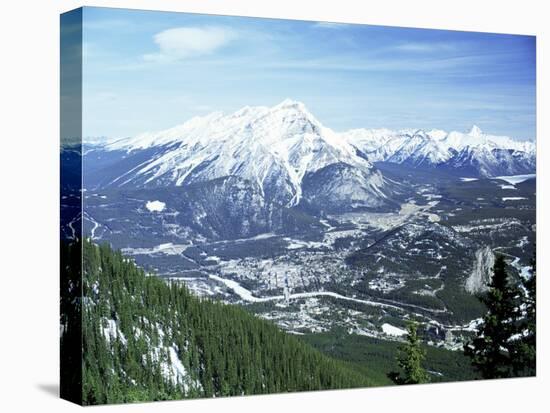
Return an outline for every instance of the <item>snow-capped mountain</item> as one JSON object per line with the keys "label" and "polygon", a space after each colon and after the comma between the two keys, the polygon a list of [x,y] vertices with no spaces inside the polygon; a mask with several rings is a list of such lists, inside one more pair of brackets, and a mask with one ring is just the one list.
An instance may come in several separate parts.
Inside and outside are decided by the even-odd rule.
{"label": "snow-capped mountain", "polygon": [[[405,189],[400,184],[385,177],[373,163],[383,161],[421,168],[439,168],[469,176],[491,176],[533,173],[535,168],[535,145],[530,142],[521,142],[505,137],[487,135],[475,127],[468,133],[414,130],[395,131],[361,129],[338,133],[323,125],[300,102],[286,100],[274,107],[245,107],[232,114],[216,112],[206,116],[193,118],[181,125],[164,131],[147,133],[101,144],[94,142],[83,146],[84,187],[93,192],[109,192],[108,196],[134,206],[135,201],[158,201],[167,205],[163,220],[169,215],[174,222],[168,224],[189,228],[207,238],[235,238],[251,236],[271,231],[296,232],[305,226],[315,225],[320,215],[365,209],[386,210],[397,207]],[[138,206],[136,219],[143,221]]]}
{"label": "snow-capped mountain", "polygon": [[[132,188],[185,187],[195,184],[204,183],[230,176],[242,179],[266,200],[288,207],[296,206],[304,199],[309,204],[323,203],[323,208],[330,208],[330,204],[378,207],[387,204],[391,184],[354,146],[339,134],[324,126],[299,102],[286,100],[273,107],[246,107],[228,116],[218,112],[202,117],[196,117],[181,125],[164,131],[144,134],[108,143],[103,146],[100,157],[89,156],[92,168],[96,168],[97,185],[105,187]],[[335,188],[322,196],[318,195],[321,188]],[[100,166],[113,157],[119,160]]]}
{"label": "snow-capped mountain", "polygon": [[536,145],[532,142],[515,140],[505,136],[496,136],[483,133],[476,125],[468,133],[454,132],[447,133],[441,130],[411,130],[393,131],[386,129],[357,129],[341,134],[346,140],[361,150],[371,162],[384,161],[418,167],[434,167],[443,168],[460,173],[465,173],[487,177],[501,175],[508,175],[534,172],[536,168]]}

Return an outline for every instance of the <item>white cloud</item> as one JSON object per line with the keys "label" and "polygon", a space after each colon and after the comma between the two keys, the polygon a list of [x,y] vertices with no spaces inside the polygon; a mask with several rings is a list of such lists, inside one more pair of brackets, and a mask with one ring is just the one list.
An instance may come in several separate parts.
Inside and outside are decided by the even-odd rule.
{"label": "white cloud", "polygon": [[406,42],[393,47],[394,50],[405,52],[418,53],[429,53],[436,52],[453,51],[457,50],[457,45],[451,43],[435,42],[428,43],[416,42]]}
{"label": "white cloud", "polygon": [[318,22],[314,24],[314,27],[318,28],[327,29],[341,29],[345,28],[349,26],[349,24],[344,23],[324,22]]}
{"label": "white cloud", "polygon": [[202,27],[182,27],[165,30],[154,35],[154,40],[160,50],[156,53],[143,55],[145,60],[150,61],[174,61],[196,56],[209,54],[229,43],[237,37],[237,33],[233,30],[229,28],[218,26],[206,26]]}

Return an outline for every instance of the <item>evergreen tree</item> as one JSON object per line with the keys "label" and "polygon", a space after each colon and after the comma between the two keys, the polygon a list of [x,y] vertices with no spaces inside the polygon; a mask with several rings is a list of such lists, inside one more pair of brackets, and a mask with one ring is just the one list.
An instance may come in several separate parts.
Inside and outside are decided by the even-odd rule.
{"label": "evergreen tree", "polygon": [[513,343],[512,352],[514,376],[532,376],[536,375],[536,247],[535,252],[531,262],[531,272],[530,277],[521,279],[522,287],[522,303],[519,324],[520,338]]}
{"label": "evergreen tree", "polygon": [[512,356],[515,336],[519,330],[517,322],[518,318],[519,300],[520,294],[518,288],[511,283],[506,268],[506,263],[503,256],[498,256],[493,267],[493,273],[488,292],[480,298],[487,308],[487,312],[483,318],[475,338],[469,343],[464,346],[465,354],[471,358],[473,366],[480,372],[484,379],[513,377]]}
{"label": "evergreen tree", "polygon": [[418,325],[416,322],[412,321],[407,324],[407,331],[406,342],[399,348],[397,358],[398,365],[402,372],[391,372],[388,376],[397,384],[417,384],[429,382],[429,379],[425,370],[422,366],[422,363],[425,357],[425,351],[421,348],[417,333]]}
{"label": "evergreen tree", "polygon": [[[203,397],[358,387],[371,385],[370,380],[344,363],[329,358],[296,337],[285,333],[272,323],[254,316],[240,307],[193,296],[184,285],[164,281],[157,277],[145,275],[144,271],[106,245],[98,246],[85,239],[82,246],[83,254],[82,276],[83,286],[82,325],[83,373],[83,388],[80,392],[83,404],[96,404]],[[175,369],[181,371],[182,365],[185,374],[175,374]],[[76,257],[80,257],[80,249],[73,252]],[[69,339],[66,332],[61,339]]]}

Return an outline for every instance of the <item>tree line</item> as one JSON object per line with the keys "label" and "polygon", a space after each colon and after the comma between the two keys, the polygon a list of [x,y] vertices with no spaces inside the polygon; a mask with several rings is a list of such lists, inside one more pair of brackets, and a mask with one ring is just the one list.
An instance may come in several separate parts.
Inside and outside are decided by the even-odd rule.
{"label": "tree line", "polygon": [[283,332],[274,324],[255,316],[238,306],[196,297],[182,284],[167,282],[155,276],[148,276],[130,260],[105,245],[98,246],[83,240],[83,304],[82,308],[83,382],[83,404],[96,404],[269,393],[372,386],[368,378],[352,369],[346,363],[323,354],[295,336]]}

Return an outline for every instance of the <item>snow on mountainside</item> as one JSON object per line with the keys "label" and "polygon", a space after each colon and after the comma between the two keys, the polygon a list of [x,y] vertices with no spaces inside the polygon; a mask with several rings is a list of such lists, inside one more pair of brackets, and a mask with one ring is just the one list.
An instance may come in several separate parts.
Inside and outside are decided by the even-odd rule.
{"label": "snow on mountainside", "polygon": [[371,162],[383,161],[414,166],[444,167],[453,170],[485,176],[494,176],[498,174],[513,174],[534,172],[536,165],[536,144],[528,141],[520,141],[504,136],[496,136],[483,133],[476,125],[467,133],[463,133],[454,131],[449,133],[441,130],[424,131],[420,130],[409,130],[393,131],[386,129],[358,129],[343,133],[343,138],[360,149]]}
{"label": "snow on mountainside", "polygon": [[[287,206],[298,205],[303,197],[303,182],[307,179],[309,192],[315,194],[316,175],[321,174],[325,180],[332,180],[326,168],[332,165],[340,165],[333,181],[342,185],[338,200],[346,200],[358,205],[376,207],[386,203],[388,182],[374,166],[354,146],[332,130],[323,126],[300,102],[286,100],[273,107],[246,107],[228,116],[218,112],[202,117],[196,117],[181,125],[165,131],[144,134],[108,143],[103,148],[110,153],[124,152],[120,161],[128,164],[123,168],[114,168],[110,164],[109,169],[118,171],[117,176],[111,176],[109,182],[102,182],[105,186],[149,188],[172,186],[180,187],[230,176],[234,176],[249,182],[265,199]],[[342,173],[343,169],[350,169],[355,172]],[[140,161],[129,162],[134,157]]]}
{"label": "snow on mountainside", "polygon": [[338,133],[322,125],[301,103],[288,99],[273,107],[245,107],[232,114],[215,112],[205,116],[193,118],[181,125],[164,131],[147,133],[98,145],[93,143],[86,153],[85,167],[88,171],[85,184],[92,188],[125,188],[132,189],[182,187],[210,182],[221,178],[234,177],[243,181],[266,202],[291,207],[303,203],[318,209],[329,210],[337,204],[339,210],[346,206],[376,208],[388,205],[394,186],[372,163],[382,161],[416,167],[441,169],[464,176],[487,177],[534,173],[536,166],[535,143],[526,141],[519,141],[508,137],[485,134],[475,125],[468,133],[418,130],[359,129]]}

